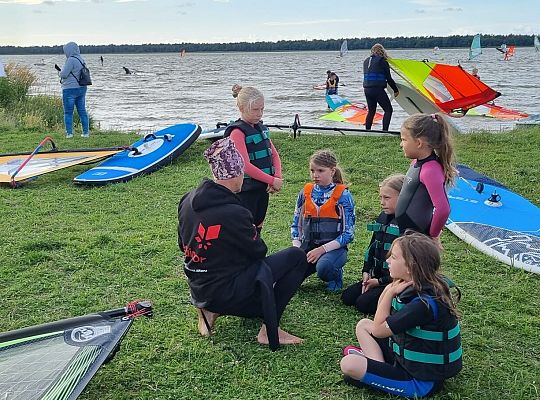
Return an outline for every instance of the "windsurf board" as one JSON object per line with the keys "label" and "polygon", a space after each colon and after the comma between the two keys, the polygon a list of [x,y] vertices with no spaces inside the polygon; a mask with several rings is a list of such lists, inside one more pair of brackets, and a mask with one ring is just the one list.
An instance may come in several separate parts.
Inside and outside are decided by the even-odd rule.
{"label": "windsurf board", "polygon": [[224,137],[225,129],[226,131],[226,126],[222,126],[217,128],[207,129],[202,130],[202,131],[198,138],[200,140],[212,140],[212,141],[220,139]]}
{"label": "windsurf board", "polygon": [[445,226],[461,239],[484,253],[512,266],[540,274],[540,209],[529,201],[498,182],[484,175],[465,165],[458,165],[459,177],[455,186],[449,190],[448,196],[452,210]]}
{"label": "windsurf board", "polygon": [[174,125],[148,135],[133,144],[131,149],[120,152],[93,168],[76,177],[73,182],[80,184],[101,185],[109,183],[124,182],[142,174],[150,173],[170,163],[184,152],[197,138],[201,134],[201,129],[197,124],[188,123]]}

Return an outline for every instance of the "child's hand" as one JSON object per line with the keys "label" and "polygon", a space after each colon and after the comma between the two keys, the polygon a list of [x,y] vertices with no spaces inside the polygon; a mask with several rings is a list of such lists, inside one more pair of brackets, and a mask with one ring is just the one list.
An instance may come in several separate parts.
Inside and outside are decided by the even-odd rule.
{"label": "child's hand", "polygon": [[310,263],[316,263],[321,256],[326,252],[324,248],[321,246],[320,246],[308,252],[306,256],[307,256],[307,261]]}
{"label": "child's hand", "polygon": [[379,284],[378,279],[372,278],[364,282],[363,289],[363,293],[368,291],[368,290],[373,288],[379,286]]}
{"label": "child's hand", "polygon": [[370,274],[366,272],[363,272],[362,277],[362,288],[361,292],[362,294],[366,292],[367,290],[366,284],[370,278]]}
{"label": "child's hand", "polygon": [[275,177],[274,178],[272,185],[273,189],[277,192],[281,190],[283,183],[283,179]]}

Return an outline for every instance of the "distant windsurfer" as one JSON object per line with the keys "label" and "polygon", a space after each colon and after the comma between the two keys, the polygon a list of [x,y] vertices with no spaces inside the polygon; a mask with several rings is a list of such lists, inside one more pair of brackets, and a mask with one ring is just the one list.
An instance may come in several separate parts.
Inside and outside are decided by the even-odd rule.
{"label": "distant windsurfer", "polygon": [[387,61],[388,57],[386,51],[382,45],[377,43],[371,49],[371,55],[365,59],[363,66],[364,79],[363,82],[364,91],[368,108],[368,112],[365,125],[366,129],[370,130],[372,125],[378,103],[384,110],[383,125],[383,130],[388,131],[393,110],[392,106],[385,90],[387,83],[393,89],[395,98],[400,94],[397,86],[391,75],[389,65]]}
{"label": "distant windsurfer", "polygon": [[129,75],[133,73],[128,69],[128,68],[124,66],[123,68],[125,72],[125,74]]}
{"label": "distant windsurfer", "polygon": [[0,78],[2,77],[6,77],[6,74],[4,66],[2,62],[0,60]]}
{"label": "distant windsurfer", "polygon": [[100,59],[101,65],[102,67],[104,63],[104,59],[103,56],[100,56]]}
{"label": "distant windsurfer", "polygon": [[478,73],[478,68],[474,67],[472,70],[472,71],[471,75],[480,80],[480,77]]}

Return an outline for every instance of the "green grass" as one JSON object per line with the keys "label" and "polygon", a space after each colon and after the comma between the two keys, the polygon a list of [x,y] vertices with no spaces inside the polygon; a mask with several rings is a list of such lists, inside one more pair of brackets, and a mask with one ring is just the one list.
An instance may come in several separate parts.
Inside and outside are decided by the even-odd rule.
{"label": "green grass", "polygon": [[[75,186],[70,180],[89,166],[78,166],[42,176],[19,189],[0,188],[0,210],[1,232],[0,255],[2,306],[0,332],[120,306],[133,299],[148,298],[154,302],[155,318],[136,320],[114,360],[101,368],[81,397],[87,399],[389,399],[394,397],[347,386],[342,382],[339,366],[341,347],[355,342],[354,325],[363,316],[341,304],[339,295],[325,293],[323,283],[312,277],[306,281],[287,309],[282,320],[283,328],[306,339],[304,344],[273,353],[254,341],[261,321],[230,317],[217,319],[215,336],[210,340],[197,335],[195,310],[189,303],[189,292],[176,240],[177,204],[181,196],[210,174],[202,153],[208,143],[196,143],[169,167],[127,183],[93,188]],[[460,285],[463,295],[459,308],[462,314],[464,369],[435,399],[540,399],[540,325],[539,276],[507,266],[476,251],[445,230],[442,237],[444,248],[444,272]],[[370,238],[364,226],[378,215],[377,183],[389,174],[405,171],[409,162],[402,156],[396,137],[302,136],[296,141],[279,132],[273,140],[281,155],[286,183],[282,192],[272,197],[263,236],[272,252],[289,245],[289,224],[297,192],[309,178],[307,160],[316,149],[332,148],[340,158],[357,205],[357,235],[346,266],[345,283],[352,284],[360,275],[362,254]],[[527,130],[508,133],[462,135],[456,141],[458,159],[506,184],[538,205],[540,201],[538,162],[540,155],[540,130]],[[134,134],[95,133],[87,141],[77,137],[69,141],[58,132],[0,130],[1,152],[31,151],[47,133],[56,137],[59,148],[114,146],[132,143],[137,138]]]}

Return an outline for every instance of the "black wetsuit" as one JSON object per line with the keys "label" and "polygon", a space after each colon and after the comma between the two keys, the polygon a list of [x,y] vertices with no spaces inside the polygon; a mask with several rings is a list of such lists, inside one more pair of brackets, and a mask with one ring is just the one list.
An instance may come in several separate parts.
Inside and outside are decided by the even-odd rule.
{"label": "black wetsuit", "polygon": [[372,55],[364,61],[363,67],[364,75],[363,85],[368,107],[368,112],[365,125],[368,130],[371,128],[376,111],[377,103],[384,109],[383,126],[383,130],[388,130],[393,110],[391,103],[384,89],[385,89],[388,83],[396,93],[398,90],[397,86],[391,76],[388,62],[384,58],[377,55]]}

